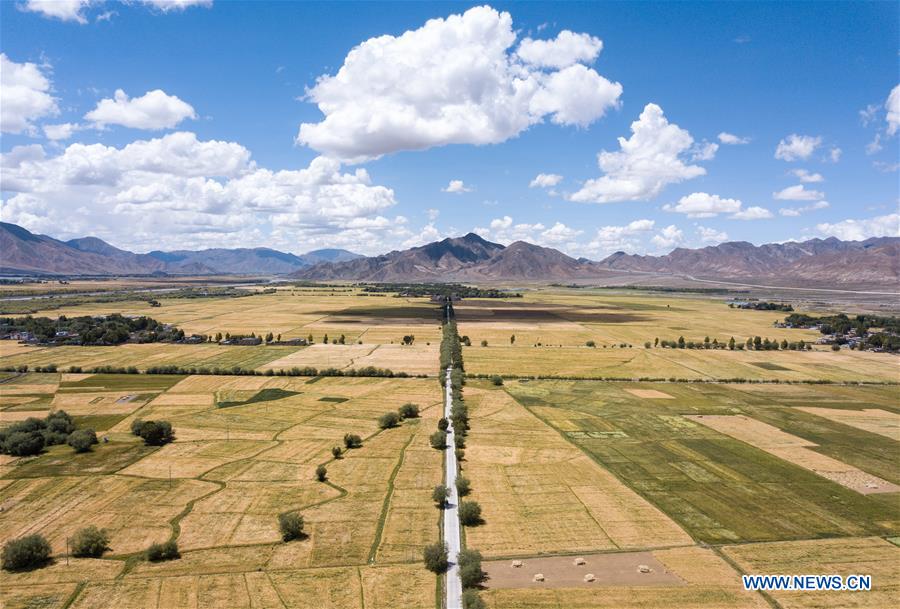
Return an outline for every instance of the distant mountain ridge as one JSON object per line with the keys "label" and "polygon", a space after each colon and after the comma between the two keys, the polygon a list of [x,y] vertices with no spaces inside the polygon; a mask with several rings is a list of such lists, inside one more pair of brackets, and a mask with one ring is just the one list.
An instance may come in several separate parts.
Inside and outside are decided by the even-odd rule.
{"label": "distant mountain ridge", "polygon": [[476,234],[470,233],[463,237],[446,239],[411,249],[351,261],[320,264],[293,272],[290,277],[312,280],[395,281],[487,281],[504,280],[559,281],[599,279],[631,273],[649,273],[699,279],[733,281],[763,280],[773,285],[797,285],[803,287],[824,287],[828,285],[897,287],[900,280],[900,237],[885,237],[856,242],[832,238],[756,246],[747,242],[730,242],[698,249],[677,248],[665,256],[641,256],[617,252],[598,262],[583,258],[575,259],[557,250],[518,241],[506,246],[488,241]]}
{"label": "distant mountain ridge", "polygon": [[217,274],[282,275],[307,267],[326,262],[340,262],[363,257],[346,250],[338,249],[321,249],[298,255],[265,248],[212,249],[195,251],[181,250],[171,252],[153,251],[147,254],[138,254],[117,248],[96,237],[87,237],[63,241],[44,235],[35,234],[17,225],[0,222],[0,272],[17,274],[30,273],[38,274],[97,275],[135,275],[159,273],[176,274]]}

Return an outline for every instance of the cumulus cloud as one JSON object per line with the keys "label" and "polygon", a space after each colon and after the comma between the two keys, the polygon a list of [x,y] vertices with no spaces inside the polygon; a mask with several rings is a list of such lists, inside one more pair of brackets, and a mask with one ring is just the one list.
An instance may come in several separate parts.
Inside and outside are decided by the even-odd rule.
{"label": "cumulus cloud", "polygon": [[441,190],[443,192],[457,194],[467,193],[472,191],[473,189],[465,185],[462,180],[450,180],[448,186]]}
{"label": "cumulus cloud", "polygon": [[729,145],[738,145],[749,144],[750,138],[746,137],[742,137],[726,132],[720,132],[717,137],[722,144]]}
{"label": "cumulus cloud", "polygon": [[556,174],[551,174],[539,173],[529,184],[529,188],[552,188],[559,184],[562,180],[563,176]]}
{"label": "cumulus cloud", "polygon": [[804,169],[796,169],[789,172],[793,175],[798,178],[801,182],[806,183],[819,183],[824,181],[824,177],[818,173],[811,173]]}
{"label": "cumulus cloud", "polygon": [[555,39],[545,40],[534,40],[528,37],[522,40],[515,54],[527,64],[541,67],[561,69],[576,63],[591,63],[596,59],[603,47],[602,41],[598,38],[585,34],[574,33],[568,30],[562,30]]}
{"label": "cumulus cloud", "polygon": [[896,85],[891,91],[885,104],[887,112],[886,116],[887,126],[887,133],[894,136],[900,128],[900,85]]}
{"label": "cumulus cloud", "polygon": [[701,242],[706,243],[721,243],[727,240],[728,236],[726,232],[717,230],[716,229],[702,226],[697,226],[697,235]]}
{"label": "cumulus cloud", "polygon": [[753,220],[768,219],[773,217],[773,214],[767,209],[757,206],[752,206],[731,215],[730,218],[740,220]]}
{"label": "cumulus cloud", "polygon": [[623,86],[608,80],[581,62],[592,61],[600,51],[595,38],[575,34],[560,36],[551,41],[525,40],[520,46],[528,62],[514,50],[517,38],[510,14],[483,6],[470,9],[463,14],[430,20],[421,27],[398,36],[385,35],[367,40],[350,50],[337,74],[320,76],[313,87],[307,91],[307,99],[318,105],[325,118],[319,123],[301,123],[296,142],[349,162],[360,162],[401,150],[419,150],[450,144],[493,144],[505,141],[548,117],[555,124],[585,126],[603,116],[608,109],[617,106]]}
{"label": "cumulus cloud", "polygon": [[657,248],[662,249],[671,248],[683,242],[684,238],[683,231],[678,228],[674,225],[669,225],[661,230],[658,234],[653,237],[651,241]]}
{"label": "cumulus cloud", "polygon": [[141,97],[130,98],[122,89],[116,91],[113,99],[102,99],[93,110],[87,113],[84,118],[100,128],[110,125],[119,125],[135,129],[156,130],[173,128],[185,119],[197,117],[192,106],[173,95],[169,95],[159,89],[147,92]]}
{"label": "cumulus cloud", "polygon": [[13,134],[34,133],[34,121],[49,116],[59,114],[57,100],[50,94],[51,84],[42,67],[30,62],[17,63],[9,59],[5,53],[0,53],[0,131]]}
{"label": "cumulus cloud", "polygon": [[584,249],[588,254],[599,257],[619,251],[634,252],[638,250],[641,243],[641,239],[654,230],[655,222],[649,219],[639,219],[631,222],[626,225],[608,225],[599,228],[596,234]]}
{"label": "cumulus cloud", "polygon": [[488,227],[475,227],[472,231],[486,239],[504,244],[508,244],[517,241],[524,241],[548,247],[559,247],[564,246],[568,249],[576,247],[575,239],[584,232],[570,227],[560,222],[555,222],[553,226],[548,229],[543,223],[515,223],[510,215],[492,219]]}
{"label": "cumulus cloud", "polygon": [[779,209],[779,214],[786,217],[794,217],[799,216],[807,212],[827,208],[831,206],[827,201],[821,200],[806,206],[791,208],[783,208]]}
{"label": "cumulus cloud", "polygon": [[843,240],[853,240],[858,241],[876,237],[900,237],[900,214],[894,213],[877,217],[865,219],[848,219],[835,223],[821,223],[816,225],[816,229],[822,236],[833,236]]}
{"label": "cumulus cloud", "polygon": [[719,146],[718,144],[712,142],[708,142],[704,140],[704,141],[694,146],[691,156],[691,161],[705,161],[712,160],[718,150]]}
{"label": "cumulus cloud", "polygon": [[692,218],[702,218],[713,217],[722,213],[735,213],[741,210],[742,202],[737,199],[723,198],[716,195],[703,192],[696,192],[683,197],[674,205],[668,204],[663,206],[664,211],[682,213]]}
{"label": "cumulus cloud", "polygon": [[646,106],[637,120],[631,124],[632,138],[618,137],[620,150],[615,152],[603,151],[598,155],[598,165],[605,175],[585,182],[580,190],[571,195],[570,200],[578,202],[605,203],[620,201],[648,200],[658,195],[667,185],[680,182],[705,174],[706,170],[701,166],[687,164],[682,157],[691,150],[694,141],[688,131],[668,122],[661,107],[651,103]]}
{"label": "cumulus cloud", "polygon": [[832,147],[829,152],[828,159],[830,162],[835,163],[839,162],[842,155],[842,149],[838,147]]}
{"label": "cumulus cloud", "polygon": [[791,134],[786,138],[781,140],[776,149],[775,158],[786,161],[807,160],[813,153],[822,143],[823,138],[803,135]]}
{"label": "cumulus cloud", "polygon": [[63,123],[61,124],[46,124],[42,126],[43,131],[45,136],[48,140],[55,141],[65,140],[69,139],[80,126],[72,123]]}
{"label": "cumulus cloud", "polygon": [[63,21],[74,21],[83,24],[88,23],[82,11],[91,4],[93,0],[27,0],[24,4],[19,5],[20,9],[25,11],[38,13],[45,17],[59,19]]}
{"label": "cumulus cloud", "polygon": [[806,201],[814,201],[823,199],[825,195],[823,192],[815,190],[807,190],[803,184],[799,184],[784,188],[780,191],[772,193],[775,200]]}
{"label": "cumulus cloud", "polygon": [[143,250],[165,247],[190,247],[266,245],[300,251],[342,243],[358,249],[380,251],[386,241],[398,242],[411,234],[402,221],[384,219],[383,212],[396,204],[392,189],[373,184],[366,170],[342,171],[339,161],[318,156],[304,169],[275,171],[257,166],[246,148],[234,142],[198,140],[194,133],[176,132],[159,138],[135,141],[121,148],[96,144],[71,144],[56,156],[48,156],[42,146],[17,147],[2,156],[2,190],[13,195],[3,204],[3,219],[63,238],[93,234],[127,247]]}

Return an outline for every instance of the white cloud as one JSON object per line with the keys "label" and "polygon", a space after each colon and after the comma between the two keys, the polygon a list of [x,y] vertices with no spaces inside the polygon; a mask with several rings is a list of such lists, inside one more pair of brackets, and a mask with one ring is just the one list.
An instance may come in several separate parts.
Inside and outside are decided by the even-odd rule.
{"label": "white cloud", "polygon": [[628,139],[619,136],[620,151],[614,152],[602,151],[598,156],[598,164],[606,175],[586,181],[580,190],[573,194],[570,199],[577,202],[605,203],[619,201],[647,200],[656,196],[668,185],[706,174],[705,169],[699,166],[686,164],[680,157],[691,149],[694,140],[689,133],[674,124],[669,124],[660,106],[650,103],[644,108],[638,120],[631,124],[632,137]]}
{"label": "white cloud", "polygon": [[802,183],[819,183],[824,181],[824,177],[818,173],[811,173],[804,169],[793,169],[790,173],[799,179]]}
{"label": "white cloud", "polygon": [[472,191],[473,189],[465,185],[462,180],[450,180],[448,186],[441,190],[443,192],[457,194],[467,193]]}
{"label": "white cloud", "polygon": [[563,176],[556,174],[551,174],[539,173],[529,184],[529,188],[552,188],[559,184],[562,180]]}
{"label": "white cloud", "polygon": [[130,98],[122,89],[115,91],[114,99],[102,99],[95,109],[86,114],[84,118],[100,128],[110,125],[118,125],[137,129],[156,130],[173,128],[185,119],[197,117],[192,106],[175,96],[167,94],[159,89],[148,92],[140,97]]}
{"label": "white cloud", "polygon": [[702,243],[721,243],[728,240],[728,233],[705,226],[697,226],[697,235]]}
{"label": "white cloud", "polygon": [[832,147],[829,152],[828,160],[833,163],[838,163],[842,155],[842,150],[838,147]]}
{"label": "white cloud", "polygon": [[696,231],[701,242],[706,243],[721,243],[727,240],[728,236],[726,232],[703,226],[698,226]]}
{"label": "white cloud", "polygon": [[65,140],[69,139],[80,126],[72,123],[64,123],[60,124],[44,124],[42,127],[45,137],[50,140],[54,141]]}
{"label": "white cloud", "polygon": [[741,210],[742,202],[736,199],[722,198],[717,195],[703,192],[696,192],[683,197],[674,205],[668,204],[663,206],[664,211],[683,213],[692,218],[702,218],[713,217],[721,213],[735,213]]}
{"label": "white cloud", "polygon": [[886,215],[867,219],[848,219],[835,223],[821,223],[816,226],[817,231],[824,236],[833,236],[843,240],[850,240],[859,241],[875,237],[900,237],[900,214],[894,213]]}
{"label": "white cloud", "polygon": [[859,111],[860,121],[864,127],[868,126],[872,121],[874,121],[880,110],[879,106],[874,104],[870,104],[864,109]]}
{"label": "white cloud", "polygon": [[813,153],[822,143],[822,138],[810,136],[791,134],[786,138],[781,140],[776,149],[775,158],[787,161],[805,160],[809,158]]}
{"label": "white cloud", "polygon": [[574,33],[568,30],[562,30],[555,39],[545,40],[534,40],[528,37],[522,40],[515,54],[528,64],[544,68],[555,68],[560,69],[578,63],[591,63],[596,59],[603,47],[602,41],[598,38],[585,34]]}
{"label": "white cloud", "polygon": [[41,146],[17,147],[2,156],[2,190],[12,195],[3,205],[3,219],[62,238],[92,234],[140,251],[163,247],[266,246],[303,251],[324,246],[347,246],[354,250],[381,252],[387,243],[398,244],[412,234],[402,220],[384,218],[381,214],[396,203],[392,189],[373,184],[365,169],[343,173],[339,161],[318,156],[304,169],[274,171],[255,165],[248,150],[236,142],[199,141],[193,133],[176,132],[156,139],[135,141],[121,148],[95,144],[72,144],[56,156],[48,156]]}
{"label": "white cloud", "polygon": [[885,104],[887,112],[886,116],[887,126],[887,131],[888,135],[895,135],[900,127],[900,85],[896,85],[891,91]]}
{"label": "white cloud", "polygon": [[807,212],[827,208],[831,206],[827,201],[821,200],[810,205],[794,208],[783,208],[779,209],[779,214],[788,217],[795,217]]}
{"label": "white cloud", "polygon": [[174,11],[183,11],[188,8],[196,6],[207,8],[213,6],[213,0],[139,0],[143,3],[166,13]]}
{"label": "white cloud", "polygon": [[722,144],[729,145],[741,145],[750,143],[750,138],[746,137],[742,137],[726,132],[720,132],[717,137]]}
{"label": "white cloud", "polygon": [[584,231],[567,226],[560,222],[555,222],[553,226],[541,233],[541,242],[550,244],[561,245],[573,242]]}
{"label": "white cloud", "polygon": [[773,214],[767,209],[757,206],[751,206],[730,216],[730,218],[740,220],[751,220],[768,219],[773,217]]}
{"label": "white cloud", "polygon": [[426,214],[430,221],[433,222],[438,218],[440,214],[440,210],[433,208],[431,208],[426,210]]}
{"label": "white cloud", "polygon": [[653,237],[651,241],[657,248],[662,249],[671,248],[683,242],[684,237],[683,232],[674,225],[669,225],[661,230],[658,234]]}
{"label": "white cloud", "polygon": [[57,100],[50,94],[51,84],[41,67],[33,63],[16,63],[9,59],[5,53],[0,53],[0,132],[14,134],[34,132],[34,121],[41,118],[58,114]]}
{"label": "white cloud", "polygon": [[692,161],[705,161],[712,160],[718,150],[719,146],[718,144],[711,142],[704,141],[699,143],[693,148],[691,158]]}
{"label": "white cloud", "polygon": [[878,132],[872,141],[866,145],[866,154],[869,155],[877,154],[879,152],[883,149],[881,142],[881,134],[882,133]]}
{"label": "white cloud", "polygon": [[55,18],[64,21],[75,21],[82,24],[88,23],[83,14],[83,10],[91,4],[91,0],[27,0],[24,5],[19,5],[20,9],[30,12],[35,12],[49,18]]}
{"label": "white cloud", "polygon": [[807,190],[803,184],[799,184],[784,188],[780,191],[773,193],[773,198],[777,200],[806,201],[814,201],[823,199],[825,195],[823,192],[815,190]]}
{"label": "white cloud", "polygon": [[536,40],[525,46],[527,55],[560,64],[558,70],[546,69],[524,62],[513,50],[517,37],[510,14],[485,6],[471,8],[463,14],[430,20],[421,27],[398,36],[385,35],[367,40],[350,50],[337,74],[320,76],[306,98],[316,104],[325,116],[321,123],[301,123],[296,142],[350,162],[360,162],[401,150],[419,150],[450,144],[493,144],[506,141],[547,117],[556,124],[586,126],[617,105],[623,89],[580,63],[586,51],[567,50],[567,37],[544,47],[535,47]]}
{"label": "white cloud", "polygon": [[475,227],[472,231],[486,239],[504,244],[508,244],[520,240],[548,247],[563,247],[568,250],[577,248],[576,238],[584,232],[568,226],[560,222],[555,222],[553,226],[548,229],[543,223],[515,223],[510,215],[492,219],[488,227]]}
{"label": "white cloud", "polygon": [[599,228],[594,238],[583,248],[586,253],[597,257],[601,257],[617,251],[635,252],[639,249],[642,237],[654,229],[655,221],[648,219],[639,219],[622,226],[610,225]]}

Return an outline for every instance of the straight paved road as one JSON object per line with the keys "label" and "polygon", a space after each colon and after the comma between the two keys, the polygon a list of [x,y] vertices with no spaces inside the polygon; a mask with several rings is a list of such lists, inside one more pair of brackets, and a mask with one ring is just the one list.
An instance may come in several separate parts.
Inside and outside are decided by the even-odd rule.
{"label": "straight paved road", "polygon": [[[451,421],[447,430],[447,446],[445,453],[446,484],[450,492],[447,505],[443,515],[443,536],[448,548],[448,557],[450,566],[446,574],[446,594],[445,605],[446,609],[462,609],[462,588],[457,561],[458,554],[461,546],[460,529],[458,514],[458,495],[456,486],[457,466],[455,451],[454,432]],[[444,415],[449,421],[452,402],[451,380],[450,380],[452,367],[448,367],[446,371],[445,406]]]}

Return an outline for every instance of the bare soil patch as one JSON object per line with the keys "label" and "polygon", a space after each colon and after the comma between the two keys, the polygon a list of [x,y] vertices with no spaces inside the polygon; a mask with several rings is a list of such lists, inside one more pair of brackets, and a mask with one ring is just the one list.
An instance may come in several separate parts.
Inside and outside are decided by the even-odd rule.
{"label": "bare soil patch", "polygon": [[[490,588],[558,588],[615,586],[637,587],[642,586],[682,586],[687,584],[671,571],[650,552],[616,553],[581,555],[585,564],[577,565],[574,556],[561,556],[518,559],[522,566],[514,568],[512,559],[483,562],[483,568],[489,576],[486,586]],[[545,580],[538,582],[534,581],[535,574],[542,574]],[[594,575],[594,581],[584,581],[587,574]],[[641,572],[641,566],[649,567],[649,572]]]}

